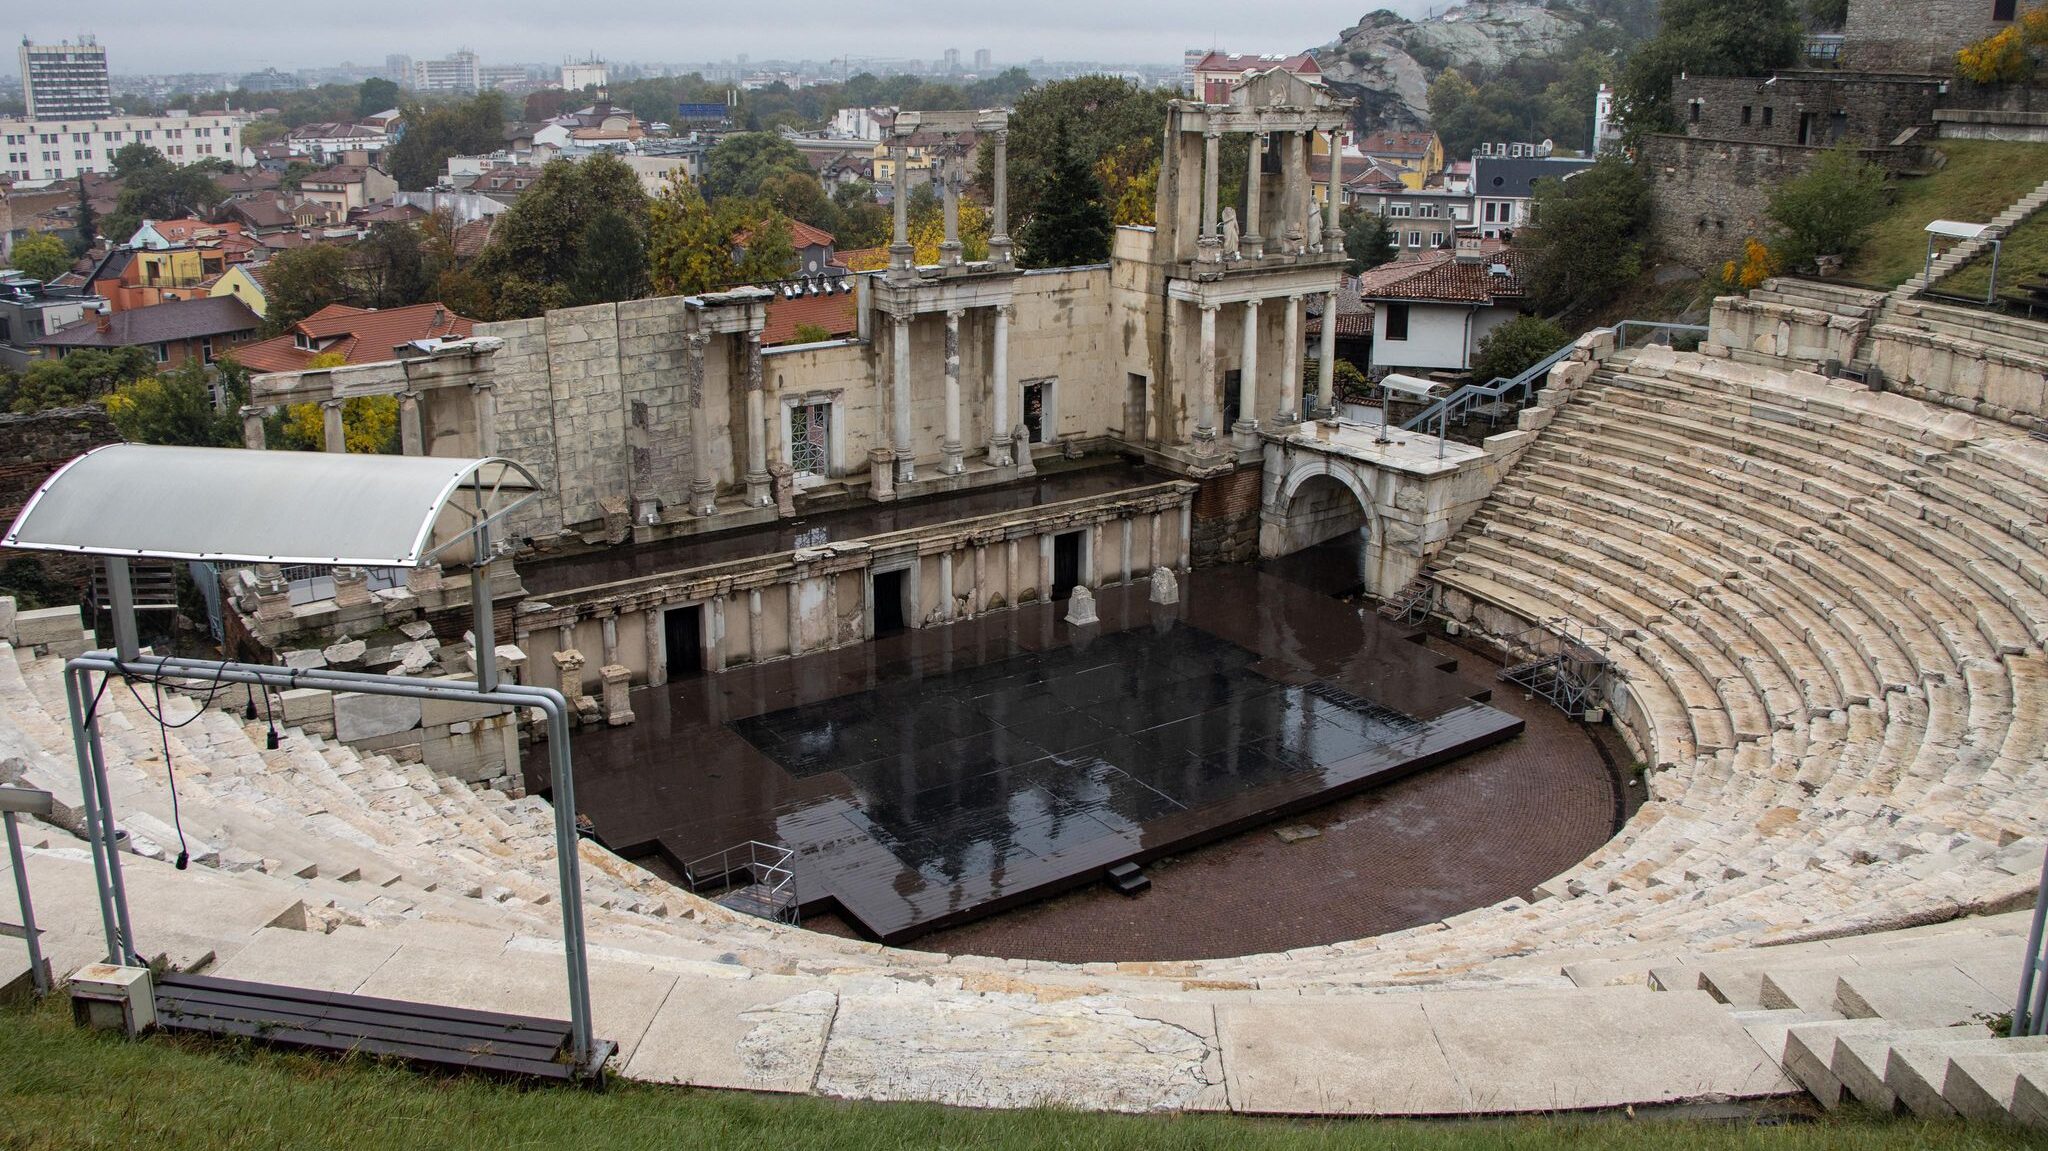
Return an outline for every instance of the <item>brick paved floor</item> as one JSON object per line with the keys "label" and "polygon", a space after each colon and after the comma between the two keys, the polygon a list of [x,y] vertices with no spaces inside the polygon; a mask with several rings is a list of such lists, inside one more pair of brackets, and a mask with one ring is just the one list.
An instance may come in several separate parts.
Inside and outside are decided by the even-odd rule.
{"label": "brick paved floor", "polygon": [[[1096,885],[916,940],[919,950],[1070,961],[1200,958],[1256,953],[1360,938],[1416,925],[1517,895],[1571,866],[1613,835],[1620,814],[1640,801],[1641,786],[1624,786],[1608,761],[1627,768],[1628,755],[1610,729],[1583,727],[1503,684],[1492,704],[1528,721],[1523,736],[1450,764],[1276,825],[1316,827],[1318,837],[1284,843],[1269,825],[1152,865],[1152,889],[1132,899]],[[1439,638],[1432,645],[1456,655],[1473,680],[1490,679],[1495,664]],[[839,935],[852,932],[830,916],[812,918],[806,926]]]}

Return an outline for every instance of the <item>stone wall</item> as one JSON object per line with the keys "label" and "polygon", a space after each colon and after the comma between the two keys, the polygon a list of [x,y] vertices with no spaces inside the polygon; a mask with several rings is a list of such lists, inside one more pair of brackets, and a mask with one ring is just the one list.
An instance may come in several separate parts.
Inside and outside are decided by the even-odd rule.
{"label": "stone wall", "polygon": [[[26,414],[0,414],[0,524],[11,524],[36,489],[58,469],[85,451],[123,440],[104,410],[95,404]],[[0,555],[0,563],[32,565],[43,581],[68,590],[65,600],[82,603],[94,561],[87,557],[9,551]]]}
{"label": "stone wall", "polygon": [[[1953,72],[1955,55],[1961,47],[2003,29],[2009,22],[1993,21],[1993,0],[1919,0],[1910,4],[1894,0],[1849,0],[1841,59],[1844,67],[1876,71],[1924,72],[1947,76]],[[2048,0],[2017,0],[2016,13],[2038,8]]]}
{"label": "stone wall", "polygon": [[1930,124],[1940,95],[1938,82],[1926,78],[1850,73],[1779,71],[1768,83],[1754,77],[1682,77],[1673,81],[1673,107],[1687,136],[1747,143],[1826,146],[1845,138],[1865,147],[1887,146],[1909,128]]}
{"label": "stone wall", "polygon": [[1246,467],[1203,481],[1194,501],[1191,546],[1196,567],[1250,561],[1258,556],[1263,471],[1261,467]]}
{"label": "stone wall", "polygon": [[[2048,326],[2008,317],[1901,301],[1872,329],[1867,356],[1884,377],[1884,388],[1919,399],[2030,428],[2048,429],[2048,359],[2024,350],[2048,345]],[[1917,323],[1924,310],[1939,313],[1940,331]],[[1964,336],[1954,330],[1958,324],[1977,326],[1979,334]],[[2004,338],[2008,330],[2023,334],[2031,343]]]}
{"label": "stone wall", "polygon": [[1810,370],[1829,360],[1846,364],[1854,358],[1871,328],[1872,314],[1854,315],[1738,296],[1724,296],[1714,300],[1709,326],[1709,342],[1719,347],[1793,361]]}
{"label": "stone wall", "polygon": [[[1765,236],[1771,226],[1765,215],[1771,190],[1779,183],[1804,173],[1827,149],[1674,135],[1653,135],[1644,142],[1639,165],[1651,185],[1654,208],[1653,245],[1661,258],[1688,266],[1705,274],[1717,273],[1726,260],[1739,257],[1746,239]],[[1865,151],[1866,158],[1892,167],[1899,158],[1888,152]]]}

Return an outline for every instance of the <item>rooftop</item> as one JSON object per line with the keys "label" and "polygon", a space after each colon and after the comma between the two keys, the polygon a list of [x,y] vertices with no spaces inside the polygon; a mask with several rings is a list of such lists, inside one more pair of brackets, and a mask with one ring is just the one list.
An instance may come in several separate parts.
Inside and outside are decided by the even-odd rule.
{"label": "rooftop", "polygon": [[262,321],[238,299],[227,297],[210,297],[168,302],[83,319],[34,341],[39,346],[62,348],[114,348],[146,345],[255,331]]}
{"label": "rooftop", "polygon": [[396,348],[418,340],[466,338],[472,334],[474,321],[454,314],[438,303],[424,303],[407,307],[378,310],[332,304],[298,322],[289,333],[255,343],[237,352],[237,360],[255,372],[297,371],[309,367],[316,357],[340,355],[346,365],[394,360]]}

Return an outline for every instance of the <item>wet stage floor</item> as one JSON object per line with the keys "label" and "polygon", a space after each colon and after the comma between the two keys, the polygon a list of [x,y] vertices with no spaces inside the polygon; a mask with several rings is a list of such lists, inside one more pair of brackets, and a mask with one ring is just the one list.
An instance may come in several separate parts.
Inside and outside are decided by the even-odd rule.
{"label": "wet stage floor", "polygon": [[1410,641],[1406,632],[1307,589],[1246,568],[1222,568],[1186,577],[1177,608],[1149,605],[1144,584],[1098,592],[1102,624],[1082,631],[1060,621],[1066,605],[1035,604],[948,626],[915,630],[862,645],[634,692],[635,725],[580,733],[575,742],[579,806],[605,842],[628,855],[653,854],[672,868],[754,838],[797,849],[797,884],[808,913],[833,910],[870,937],[897,943],[1098,879],[1110,864],[1165,855],[1404,776],[1516,735],[1524,722],[1482,702],[1488,689],[1445,669],[1452,661]]}

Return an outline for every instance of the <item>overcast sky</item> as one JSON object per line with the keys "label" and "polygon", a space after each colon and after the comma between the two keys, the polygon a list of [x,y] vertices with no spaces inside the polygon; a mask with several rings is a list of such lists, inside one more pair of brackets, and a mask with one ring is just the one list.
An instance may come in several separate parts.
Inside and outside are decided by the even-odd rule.
{"label": "overcast sky", "polygon": [[[1184,48],[1217,46],[1240,52],[1292,52],[1326,43],[1375,7],[1420,14],[1427,0],[1365,0],[1348,4],[1246,0],[1010,0],[1000,5],[942,0],[777,0],[767,3],[654,0],[506,0],[344,5],[205,0],[106,0],[89,5],[21,5],[12,31],[41,43],[91,33],[109,48],[111,70],[125,74],[305,67],[339,63],[380,64],[390,52],[432,58],[466,46],[488,63],[552,62],[589,52],[614,60],[692,63],[747,54],[753,59],[934,58],[956,47],[971,62],[975,49],[989,48],[1000,65],[1034,58],[1172,64]],[[8,57],[0,70],[18,70]]]}

